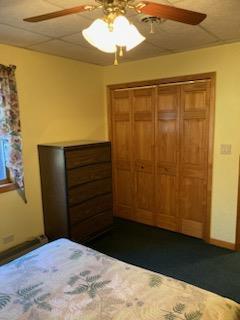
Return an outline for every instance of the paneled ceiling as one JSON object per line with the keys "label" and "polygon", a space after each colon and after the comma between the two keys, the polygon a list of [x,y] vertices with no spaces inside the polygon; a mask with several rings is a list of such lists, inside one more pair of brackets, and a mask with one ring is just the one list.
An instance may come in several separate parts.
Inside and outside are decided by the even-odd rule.
{"label": "paneled ceiling", "polygon": [[[24,22],[23,18],[51,12],[84,4],[93,4],[95,0],[4,0],[0,0],[0,43],[26,48],[32,50],[69,58],[85,62],[101,65],[109,65],[113,63],[113,54],[102,53],[98,50],[87,43],[82,36],[81,31],[90,25],[92,21],[99,17],[103,16],[101,9],[90,12],[81,13],[58,18],[42,22],[32,23]],[[207,18],[198,26],[193,26],[171,21],[166,21],[155,25],[155,34],[150,34],[150,25],[141,21],[145,16],[136,14],[135,11],[129,10],[127,15],[130,21],[135,24],[141,33],[146,37],[146,41],[134,49],[130,51],[121,59],[123,62],[137,60],[162,55],[232,42],[240,41],[240,0],[155,0],[155,2],[171,5],[182,8],[201,12],[207,14]]]}

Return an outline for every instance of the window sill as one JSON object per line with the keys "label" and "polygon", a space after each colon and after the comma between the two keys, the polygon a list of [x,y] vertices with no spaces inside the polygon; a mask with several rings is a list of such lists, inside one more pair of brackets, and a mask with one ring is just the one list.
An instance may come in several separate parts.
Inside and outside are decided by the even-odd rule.
{"label": "window sill", "polygon": [[14,183],[10,182],[8,183],[0,184],[0,193],[2,193],[14,190],[16,189],[16,185]]}

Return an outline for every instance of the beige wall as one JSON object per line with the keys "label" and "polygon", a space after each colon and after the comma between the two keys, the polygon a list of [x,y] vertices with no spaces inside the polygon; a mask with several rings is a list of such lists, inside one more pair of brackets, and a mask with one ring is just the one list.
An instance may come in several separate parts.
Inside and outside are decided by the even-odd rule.
{"label": "beige wall", "polygon": [[[210,72],[216,71],[217,75],[216,90],[215,136],[214,143],[213,193],[212,202],[212,214],[211,237],[217,239],[230,242],[235,242],[235,234],[237,194],[238,161],[240,150],[240,66],[239,60],[240,54],[240,43],[227,45],[170,55],[139,61],[121,64],[117,67],[113,66],[106,67],[104,70],[104,85],[152,79],[157,79],[182,75]],[[220,155],[220,144],[232,144],[232,155]]]}
{"label": "beige wall", "polygon": [[[211,237],[225,241],[234,242],[237,198],[237,186],[238,160],[240,148],[240,66],[239,62],[240,52],[240,43],[217,47],[165,56],[129,63],[104,68],[12,47],[0,45],[0,64],[17,64],[17,80],[19,95],[24,147],[25,182],[28,204],[24,204],[16,191],[0,194],[0,251],[39,234],[43,233],[43,228],[41,198],[37,152],[36,144],[45,142],[85,138],[102,139],[107,136],[106,109],[106,96],[103,88],[108,84],[145,80],[216,71],[217,75],[216,100],[216,111],[214,164]],[[221,143],[232,143],[232,155],[222,156],[219,151]],[[8,245],[2,245],[1,238],[10,234],[15,234],[15,242]]]}
{"label": "beige wall", "polygon": [[[105,115],[103,103],[102,69],[96,66],[12,47],[0,45],[0,64],[15,64],[17,68],[16,73],[20,104],[20,111],[24,148],[23,152],[24,158],[26,192],[28,203],[24,204],[16,191],[9,192],[0,194],[0,251],[15,244],[20,243],[32,237],[43,233],[42,211],[37,150],[37,144],[46,142],[76,139],[104,139],[106,131]],[[15,234],[15,241],[6,245],[2,245],[2,237],[10,234]]]}

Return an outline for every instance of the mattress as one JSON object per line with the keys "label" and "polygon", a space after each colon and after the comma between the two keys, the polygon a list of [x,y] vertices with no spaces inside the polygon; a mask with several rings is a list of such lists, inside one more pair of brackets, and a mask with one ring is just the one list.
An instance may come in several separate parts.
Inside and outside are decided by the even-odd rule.
{"label": "mattress", "polygon": [[171,320],[240,320],[240,306],[235,302],[191,285],[120,261],[81,245],[65,239],[59,239],[29,253],[0,268],[0,320],[56,320]]}

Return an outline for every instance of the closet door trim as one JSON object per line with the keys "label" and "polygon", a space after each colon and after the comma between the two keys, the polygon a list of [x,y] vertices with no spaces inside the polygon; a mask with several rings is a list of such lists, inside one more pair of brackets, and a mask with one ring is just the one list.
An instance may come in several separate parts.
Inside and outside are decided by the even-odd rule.
{"label": "closet door trim", "polygon": [[238,195],[237,212],[237,217],[236,234],[236,250],[239,251],[240,251],[240,156],[239,159],[239,168],[238,185]]}
{"label": "closet door trim", "polygon": [[211,73],[207,73],[188,75],[180,76],[169,78],[158,79],[142,81],[135,82],[131,82],[118,84],[108,85],[106,89],[110,90],[131,89],[139,87],[146,87],[157,86],[167,84],[165,85],[175,84],[179,84],[192,83],[197,81],[201,81],[210,80],[215,82],[216,74],[216,72],[209,72]]}
{"label": "closet door trim", "polygon": [[[158,79],[135,82],[124,83],[120,84],[108,85],[107,88],[107,100],[108,122],[108,127],[109,139],[112,141],[113,128],[112,123],[113,119],[112,108],[112,92],[115,90],[122,90],[135,89],[144,87],[148,87],[166,85],[173,85],[191,83],[195,83],[199,81],[203,81],[210,80],[210,102],[209,119],[208,150],[207,189],[207,205],[206,220],[204,226],[204,235],[203,239],[207,242],[210,242],[211,216],[212,183],[213,159],[214,133],[215,103],[215,92],[216,72],[211,72],[209,73],[205,73],[189,75],[174,77],[170,78]],[[113,194],[114,199],[117,196]],[[114,187],[113,189],[115,194]]]}

